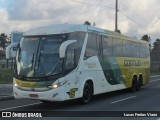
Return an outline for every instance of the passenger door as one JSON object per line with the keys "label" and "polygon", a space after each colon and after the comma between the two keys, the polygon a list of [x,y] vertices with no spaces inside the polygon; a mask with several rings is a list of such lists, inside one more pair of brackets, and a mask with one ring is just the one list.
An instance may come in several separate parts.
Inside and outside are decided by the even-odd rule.
{"label": "passenger door", "polygon": [[75,69],[77,65],[76,64],[76,50],[74,46],[74,45],[72,46],[68,46],[67,50],[66,50],[65,65],[65,69],[64,67],[65,71],[65,75],[66,73],[65,79],[67,82],[65,89],[65,94],[67,99],[72,99],[77,97],[78,95],[78,85],[76,79],[76,74]]}

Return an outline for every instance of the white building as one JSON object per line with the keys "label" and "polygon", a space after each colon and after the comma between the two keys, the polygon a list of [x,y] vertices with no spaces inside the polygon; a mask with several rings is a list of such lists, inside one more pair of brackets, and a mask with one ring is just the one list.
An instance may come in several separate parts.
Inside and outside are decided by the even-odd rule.
{"label": "white building", "polygon": [[6,59],[14,58],[16,55],[17,47],[22,37],[23,33],[24,32],[19,32],[15,31],[11,33],[11,44],[7,46],[6,51]]}

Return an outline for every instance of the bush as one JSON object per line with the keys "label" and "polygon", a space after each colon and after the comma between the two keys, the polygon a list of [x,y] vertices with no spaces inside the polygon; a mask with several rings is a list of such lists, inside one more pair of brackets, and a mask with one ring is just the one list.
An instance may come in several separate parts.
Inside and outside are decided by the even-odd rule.
{"label": "bush", "polygon": [[13,83],[13,75],[11,69],[5,68],[1,68],[0,66],[0,84],[4,84]]}

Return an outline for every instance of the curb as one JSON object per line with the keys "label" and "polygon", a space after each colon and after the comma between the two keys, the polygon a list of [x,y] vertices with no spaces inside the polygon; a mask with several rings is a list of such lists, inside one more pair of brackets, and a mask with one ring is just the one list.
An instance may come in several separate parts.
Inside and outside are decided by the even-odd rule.
{"label": "curb", "polygon": [[4,95],[6,96],[0,96],[0,101],[10,100],[14,99],[14,96],[8,96]]}

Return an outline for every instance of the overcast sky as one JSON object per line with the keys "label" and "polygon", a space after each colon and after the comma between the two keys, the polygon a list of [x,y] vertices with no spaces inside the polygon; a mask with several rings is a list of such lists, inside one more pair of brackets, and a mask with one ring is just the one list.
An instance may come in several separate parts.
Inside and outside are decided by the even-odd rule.
{"label": "overcast sky", "polygon": [[[66,23],[83,24],[87,20],[93,24],[95,22],[97,27],[98,27],[114,31],[115,7],[115,0],[0,0],[0,33],[4,33],[8,34],[13,31],[17,31],[24,32],[30,29],[41,26],[52,24]],[[119,4],[118,28],[124,34],[130,36],[140,38],[142,35],[146,34],[150,35],[152,39],[159,38],[160,32],[160,0],[118,0]]]}

